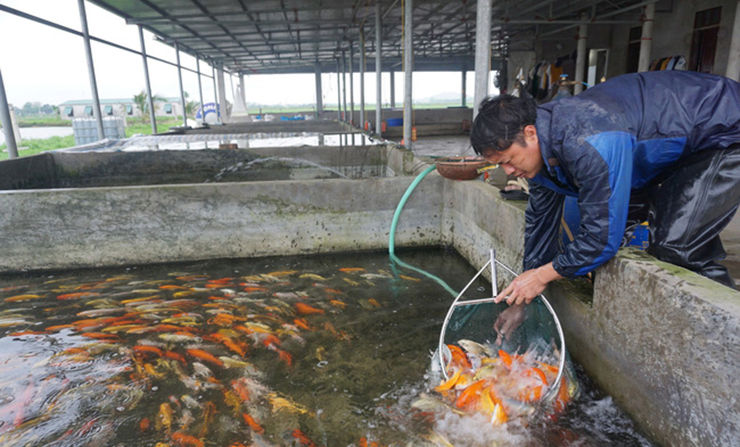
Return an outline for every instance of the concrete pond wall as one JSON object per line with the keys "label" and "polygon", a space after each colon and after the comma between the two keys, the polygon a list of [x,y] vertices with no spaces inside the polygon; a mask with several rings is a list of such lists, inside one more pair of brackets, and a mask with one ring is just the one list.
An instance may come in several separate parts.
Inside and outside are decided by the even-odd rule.
{"label": "concrete pond wall", "polygon": [[[394,176],[360,179],[275,180],[248,182],[204,183],[0,191],[0,273],[47,269],[64,269],[209,259],[377,250],[387,250],[391,221],[398,203],[415,176],[428,165],[408,152],[384,146],[385,154],[379,157]],[[662,446],[740,446],[740,332],[740,294],[680,268],[663,263],[635,249],[624,250],[596,272],[594,285],[580,281],[560,281],[546,291],[562,322],[569,351],[593,379],[629,413],[648,436]],[[487,261],[491,247],[502,262],[516,268],[521,265],[525,203],[504,201],[495,187],[480,181],[450,181],[432,171],[413,191],[401,214],[395,236],[396,247],[447,245],[453,247],[477,269]]]}

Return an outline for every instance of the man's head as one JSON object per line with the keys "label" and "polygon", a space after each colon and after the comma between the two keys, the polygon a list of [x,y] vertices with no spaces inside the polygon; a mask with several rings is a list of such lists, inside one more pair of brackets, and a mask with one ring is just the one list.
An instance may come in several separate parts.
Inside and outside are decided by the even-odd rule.
{"label": "man's head", "polygon": [[480,102],[479,111],[471,128],[471,143],[476,153],[482,156],[490,163],[500,165],[508,175],[515,175],[519,177],[532,178],[539,172],[543,165],[535,123],[537,116],[536,106],[533,100],[525,98],[519,98],[509,95],[501,95],[494,97],[489,97]]}

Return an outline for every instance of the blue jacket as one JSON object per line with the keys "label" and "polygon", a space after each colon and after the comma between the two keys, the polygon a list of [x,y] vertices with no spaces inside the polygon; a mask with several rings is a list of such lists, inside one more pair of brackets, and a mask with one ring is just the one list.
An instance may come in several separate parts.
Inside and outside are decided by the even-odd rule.
{"label": "blue jacket", "polygon": [[[631,191],[642,187],[679,160],[699,151],[723,148],[740,141],[740,84],[724,77],[683,71],[659,71],[619,76],[589,89],[574,97],[548,103],[539,107],[536,125],[541,152],[545,165],[538,175],[531,180],[529,204],[526,213],[524,268],[531,269],[552,261],[556,272],[570,279],[587,273],[616,255],[624,233]],[[560,221],[565,195],[577,197],[581,218],[579,235],[561,253],[558,245]]]}

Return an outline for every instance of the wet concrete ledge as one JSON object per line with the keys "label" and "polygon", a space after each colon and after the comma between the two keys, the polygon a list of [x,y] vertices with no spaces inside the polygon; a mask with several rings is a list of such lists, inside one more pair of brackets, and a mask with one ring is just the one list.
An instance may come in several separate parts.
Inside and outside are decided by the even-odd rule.
{"label": "wet concrete ledge", "polygon": [[[387,249],[390,225],[396,206],[414,177],[426,164],[405,151],[389,148],[386,157],[389,169],[404,176],[358,180],[296,180],[210,184],[166,185],[0,192],[0,233],[3,239],[0,272],[104,266],[235,257],[252,257]],[[736,446],[740,441],[740,376],[736,374],[740,361],[740,294],[682,269],[667,265],[635,250],[625,250],[598,271],[593,289],[561,281],[546,292],[563,322],[570,353],[614,400],[632,415],[645,432],[662,446]],[[402,212],[395,239],[397,247],[451,245],[477,269],[487,261],[490,248],[496,248],[499,259],[515,268],[521,265],[525,203],[501,201],[497,189],[480,181],[462,182],[445,180],[434,171],[418,185]]]}

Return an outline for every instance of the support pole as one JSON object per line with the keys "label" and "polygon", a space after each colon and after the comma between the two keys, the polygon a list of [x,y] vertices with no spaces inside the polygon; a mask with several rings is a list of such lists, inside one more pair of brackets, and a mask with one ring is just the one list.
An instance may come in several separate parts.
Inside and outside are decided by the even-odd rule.
{"label": "support pole", "polygon": [[8,154],[9,159],[18,158],[17,143],[15,137],[13,125],[11,117],[10,110],[2,77],[2,73],[0,70],[0,123],[3,127]]}
{"label": "support pole", "polygon": [[376,73],[376,96],[375,131],[379,137],[382,137],[382,68],[381,64],[382,52],[382,28],[381,7],[380,0],[377,0],[375,11],[376,17],[375,41],[376,53],[375,57]]}
{"label": "support pole", "polygon": [[492,0],[479,0],[477,5],[476,28],[475,78],[474,102],[473,117],[474,120],[478,111],[478,106],[481,102],[488,94],[488,88],[490,72],[491,16],[492,12],[491,4]]}
{"label": "support pole", "polygon": [[[584,24],[579,26],[577,49],[577,53],[574,91],[574,95],[579,94],[583,89],[585,67],[587,55],[586,56],[587,42],[587,36],[588,26]],[[589,18],[584,12],[581,16],[581,20],[585,21]]]}
{"label": "support pole", "polygon": [[727,77],[736,81],[740,81],[740,1],[738,1],[735,12],[734,22],[730,45],[726,74]]}
{"label": "support pole", "polygon": [[[403,43],[404,53],[403,51],[405,81],[404,86],[403,123],[403,140],[405,148],[412,148],[412,142],[413,111],[412,106],[412,77],[414,60],[413,43],[413,0],[405,0],[404,9],[404,25]],[[391,71],[391,75],[393,80],[393,71]]]}
{"label": "support pole", "polygon": [[244,74],[240,72],[239,77],[239,88],[241,96],[243,101],[244,107],[244,111],[246,114],[246,106],[247,100],[246,102],[247,97],[246,94],[245,83]]}
{"label": "support pole", "polygon": [[644,72],[648,71],[651,60],[652,42],[655,7],[655,3],[646,5],[641,37],[638,67],[638,72]]}
{"label": "support pole", "polygon": [[93,60],[90,42],[90,38],[87,20],[86,16],[84,0],[78,0],[79,12],[82,30],[83,32],[83,39],[90,81],[90,85],[93,99],[93,112],[97,125],[98,139],[100,140],[105,138],[101,112],[95,73]]}
{"label": "support pole", "polygon": [[462,70],[461,83],[462,81],[461,97],[462,95],[461,102],[462,107],[467,107],[466,100],[466,70]]}
{"label": "support pole", "polygon": [[[148,58],[146,52],[145,42],[143,34],[143,29],[142,25],[138,25],[140,43],[144,70],[146,91],[147,95],[147,101],[150,117],[150,121],[152,129],[152,135],[157,134],[156,120],[151,86],[148,65]],[[142,118],[143,118],[145,110],[141,110]]]}
{"label": "support pole", "polygon": [[340,60],[341,59],[337,58],[337,105],[338,121],[341,122],[343,118],[342,114],[341,99],[341,79],[340,75],[341,71],[340,66]]}
{"label": "support pole", "polygon": [[216,63],[214,60],[211,64],[212,70],[212,74],[214,93],[214,101],[216,105],[217,119],[217,123],[220,124],[222,123],[221,118],[221,104],[219,100],[218,90],[217,85]]}
{"label": "support pole", "polygon": [[183,117],[183,126],[187,126],[186,104],[185,99],[183,85],[180,57],[179,43],[175,43],[176,60],[177,66],[179,84],[181,104],[181,108]]}
{"label": "support pole", "polygon": [[218,101],[220,106],[220,114],[222,122],[228,120],[229,114],[227,108],[227,103],[226,96],[224,72],[222,63],[219,63],[217,70]]}
{"label": "support pole", "polygon": [[342,51],[342,90],[343,112],[343,119],[345,122],[349,122],[347,111],[347,84],[346,73],[347,69],[346,64],[346,55],[345,51]]}
{"label": "support pole", "polygon": [[350,104],[350,117],[349,122],[351,125],[355,125],[354,114],[354,82],[353,78],[354,70],[353,68],[354,60],[353,41],[349,41],[349,66]]}
{"label": "support pole", "polygon": [[395,79],[394,70],[392,66],[389,71],[390,79],[390,106],[391,108],[395,108]]}
{"label": "support pole", "polygon": [[316,118],[321,119],[323,115],[323,98],[321,78],[322,76],[321,64],[317,60],[314,65],[315,77],[316,101]]}
{"label": "support pole", "polygon": [[365,84],[366,58],[365,47],[364,32],[363,28],[360,28],[360,40],[361,44],[360,59],[360,127],[364,130],[366,121],[365,103]]}
{"label": "support pole", "polygon": [[200,59],[196,54],[196,67],[198,78],[199,97],[201,112],[201,118],[205,124],[204,110],[204,106],[203,93],[201,76],[200,67]]}

